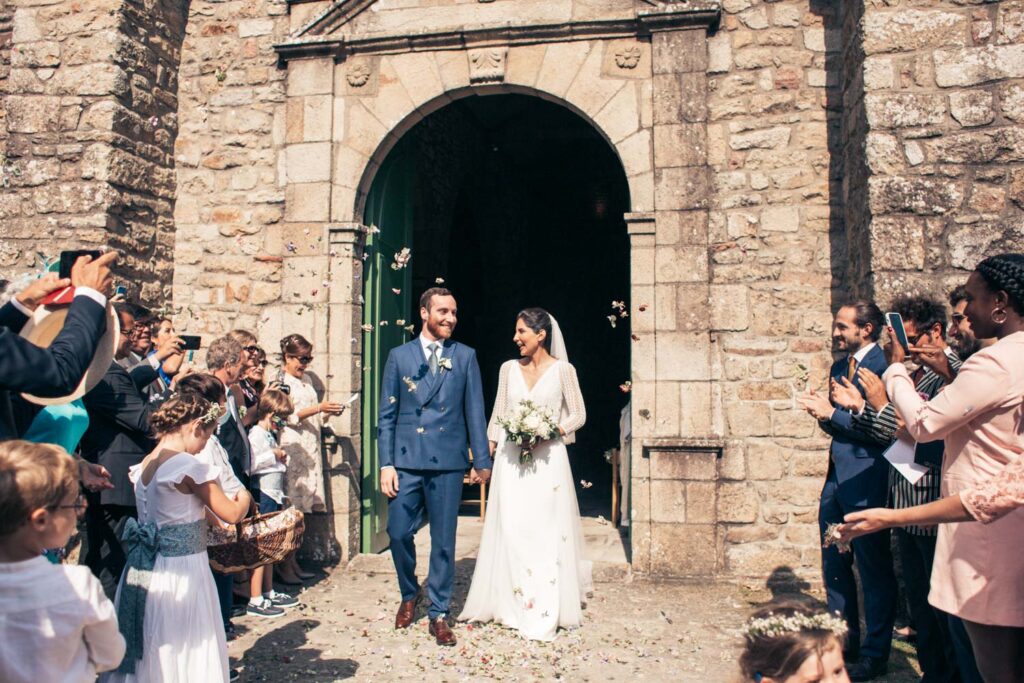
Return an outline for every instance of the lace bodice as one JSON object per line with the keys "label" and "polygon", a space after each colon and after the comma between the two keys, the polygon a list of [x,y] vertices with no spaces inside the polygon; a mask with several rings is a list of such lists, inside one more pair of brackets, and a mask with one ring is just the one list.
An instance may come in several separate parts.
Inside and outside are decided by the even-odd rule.
{"label": "lace bodice", "polygon": [[497,420],[521,401],[528,398],[538,404],[546,406],[559,414],[559,425],[565,434],[564,443],[574,442],[573,434],[586,423],[586,411],[575,369],[571,364],[558,360],[543,373],[532,388],[528,388],[518,361],[513,359],[504,363],[499,371],[499,384],[494,407],[487,432],[489,441],[500,442],[504,433]]}

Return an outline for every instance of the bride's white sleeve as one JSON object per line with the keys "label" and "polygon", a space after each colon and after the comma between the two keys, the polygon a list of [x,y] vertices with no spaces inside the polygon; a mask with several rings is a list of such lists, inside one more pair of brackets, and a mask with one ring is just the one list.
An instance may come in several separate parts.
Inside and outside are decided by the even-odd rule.
{"label": "bride's white sleeve", "polygon": [[570,363],[562,362],[559,370],[563,400],[563,413],[560,426],[567,437],[583,427],[586,421],[586,410],[575,369]]}
{"label": "bride's white sleeve", "polygon": [[498,419],[506,414],[508,409],[507,387],[509,363],[504,363],[499,370],[499,380],[497,393],[490,421],[487,430],[487,437],[489,441],[499,443],[504,432],[503,428],[498,423]]}

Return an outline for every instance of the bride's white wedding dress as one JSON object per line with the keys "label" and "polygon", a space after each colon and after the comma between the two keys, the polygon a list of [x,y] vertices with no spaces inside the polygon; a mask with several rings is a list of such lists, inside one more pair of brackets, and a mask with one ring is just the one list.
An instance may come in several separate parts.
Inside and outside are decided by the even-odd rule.
{"label": "bride's white wedding dress", "polygon": [[[547,368],[532,389],[527,386],[518,361],[512,359],[501,366],[497,399],[488,430],[489,440],[497,442],[483,534],[470,590],[460,620],[500,623],[519,630],[523,637],[538,640],[554,640],[557,628],[579,627],[582,619],[582,604],[591,586],[591,562],[584,560],[582,530],[572,474],[565,443],[585,423],[586,414],[575,371],[569,363],[560,359]],[[496,420],[526,398],[559,414],[559,425],[567,435],[536,446],[531,463],[520,464],[520,447],[508,442]]]}

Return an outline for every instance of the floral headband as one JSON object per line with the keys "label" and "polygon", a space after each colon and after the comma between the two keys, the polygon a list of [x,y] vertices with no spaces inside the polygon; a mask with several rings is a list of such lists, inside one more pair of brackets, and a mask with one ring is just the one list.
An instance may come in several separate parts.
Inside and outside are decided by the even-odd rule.
{"label": "floral headband", "polygon": [[839,637],[845,636],[848,629],[845,620],[836,615],[825,613],[810,615],[797,613],[788,615],[780,615],[770,614],[766,617],[754,619],[747,622],[746,636],[751,637],[775,638],[790,633],[795,633],[814,630],[819,631],[829,631]]}
{"label": "floral headband", "polygon": [[202,424],[209,424],[218,420],[223,413],[222,406],[218,403],[211,403],[209,408],[199,419]]}

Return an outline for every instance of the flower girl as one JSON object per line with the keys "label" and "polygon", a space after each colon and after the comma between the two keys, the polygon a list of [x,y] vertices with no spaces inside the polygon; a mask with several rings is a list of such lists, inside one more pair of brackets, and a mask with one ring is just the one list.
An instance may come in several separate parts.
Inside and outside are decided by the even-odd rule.
{"label": "flower girl", "polygon": [[230,500],[217,483],[218,469],[194,458],[215,430],[221,407],[195,393],[183,392],[165,402],[151,417],[151,426],[160,439],[154,451],[130,470],[138,506],[138,521],[130,519],[122,536],[127,546],[127,563],[117,594],[118,621],[127,644],[127,652],[120,668],[102,680],[107,681],[173,682],[228,681],[228,657],[215,588],[206,553],[206,507],[230,524],[241,520],[250,507],[250,496],[244,489]]}

